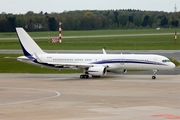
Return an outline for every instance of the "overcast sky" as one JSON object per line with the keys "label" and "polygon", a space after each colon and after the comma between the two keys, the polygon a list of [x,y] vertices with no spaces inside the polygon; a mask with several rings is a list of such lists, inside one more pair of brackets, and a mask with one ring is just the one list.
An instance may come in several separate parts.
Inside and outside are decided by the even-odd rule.
{"label": "overcast sky", "polygon": [[36,13],[38,13],[41,11],[50,13],[53,12],[57,12],[59,13],[64,11],[77,10],[107,10],[126,9],[135,9],[144,10],[157,11],[174,12],[175,3],[177,7],[177,11],[180,11],[180,0],[0,0],[0,13],[5,12],[5,13],[22,14],[29,12],[27,11],[32,11]]}

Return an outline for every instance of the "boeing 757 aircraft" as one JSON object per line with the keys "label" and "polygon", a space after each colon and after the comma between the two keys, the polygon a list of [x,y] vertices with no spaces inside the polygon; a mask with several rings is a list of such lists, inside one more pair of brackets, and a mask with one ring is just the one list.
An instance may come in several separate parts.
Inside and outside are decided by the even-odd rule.
{"label": "boeing 757 aircraft", "polygon": [[45,53],[35,42],[27,33],[23,28],[16,28],[16,29],[20,44],[22,48],[24,55],[17,58],[20,61],[36,65],[38,65],[42,67],[47,67],[60,69],[64,68],[75,69],[82,69],[84,74],[80,75],[80,78],[89,78],[89,75],[92,75],[92,77],[98,77],[106,75],[107,72],[120,73],[126,73],[127,69],[136,70],[153,70],[153,72],[152,79],[156,79],[156,75],[157,71],[162,70],[166,70],[175,68],[175,66],[167,57],[159,55],[143,54],[107,54],[105,50],[103,48],[103,53],[101,54],[55,54]]}

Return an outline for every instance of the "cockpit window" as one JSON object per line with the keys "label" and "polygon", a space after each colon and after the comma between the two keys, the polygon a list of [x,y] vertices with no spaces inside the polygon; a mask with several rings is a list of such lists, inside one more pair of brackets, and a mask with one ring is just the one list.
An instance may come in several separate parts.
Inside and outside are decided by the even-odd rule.
{"label": "cockpit window", "polygon": [[169,60],[162,60],[162,62],[172,62]]}

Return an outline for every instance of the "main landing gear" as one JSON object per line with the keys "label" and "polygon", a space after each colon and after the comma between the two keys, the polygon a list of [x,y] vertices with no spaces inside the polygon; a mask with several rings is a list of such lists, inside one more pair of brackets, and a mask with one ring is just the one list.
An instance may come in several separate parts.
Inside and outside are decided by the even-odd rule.
{"label": "main landing gear", "polygon": [[[79,78],[84,79],[84,78],[87,79],[89,78],[89,75],[84,74],[79,76],[81,77]],[[92,78],[100,78],[100,76],[96,76],[92,75]]]}
{"label": "main landing gear", "polygon": [[152,79],[156,79],[156,77],[158,70],[153,70],[153,74]]}
{"label": "main landing gear", "polygon": [[80,79],[88,79],[89,77],[88,72],[88,68],[84,68],[86,69],[83,69],[83,73],[84,74],[80,75]]}
{"label": "main landing gear", "polygon": [[86,79],[89,78],[89,75],[80,75],[80,77],[81,79],[86,78]]}

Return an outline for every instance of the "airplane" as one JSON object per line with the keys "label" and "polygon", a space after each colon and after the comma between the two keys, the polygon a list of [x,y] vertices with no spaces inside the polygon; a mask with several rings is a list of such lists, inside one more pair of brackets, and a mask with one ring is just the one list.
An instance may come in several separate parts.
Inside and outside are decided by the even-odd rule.
{"label": "airplane", "polygon": [[47,53],[43,51],[29,35],[23,28],[16,28],[17,35],[24,54],[24,56],[21,56],[16,59],[19,60],[19,61],[43,67],[53,68],[60,69],[79,69],[83,70],[83,74],[79,75],[81,79],[85,78],[89,78],[90,75],[97,78],[98,77],[105,76],[108,72],[117,73],[126,73],[128,69],[131,70],[152,70],[153,72],[152,79],[156,79],[157,72],[160,70],[167,70],[175,68],[175,64],[172,62],[166,57],[161,55],[149,54],[107,54],[105,50],[103,49],[102,48],[103,53],[101,54],[69,54]]}

